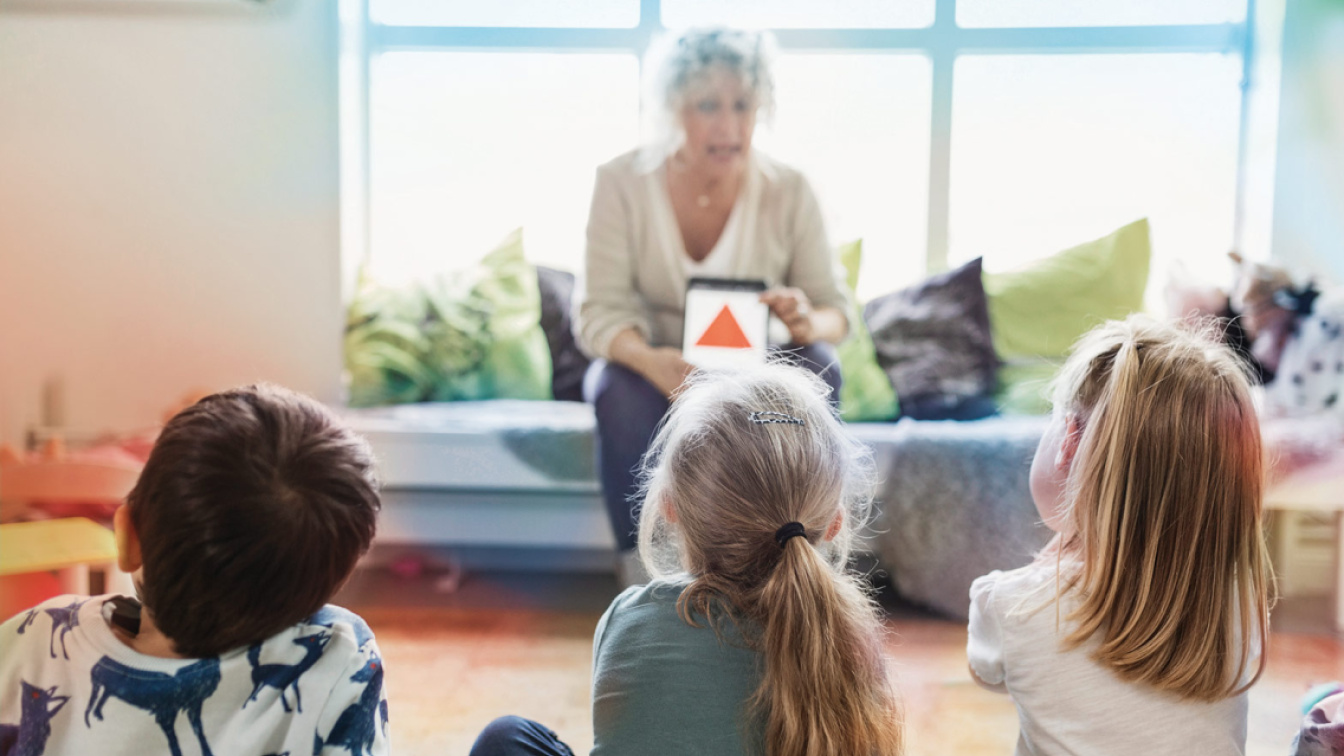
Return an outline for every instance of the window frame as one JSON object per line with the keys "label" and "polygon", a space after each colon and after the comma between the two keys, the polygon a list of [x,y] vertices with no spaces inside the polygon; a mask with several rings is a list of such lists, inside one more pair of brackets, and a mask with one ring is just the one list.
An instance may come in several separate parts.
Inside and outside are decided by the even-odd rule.
{"label": "window frame", "polygon": [[[782,52],[919,54],[928,58],[932,72],[931,133],[925,261],[927,275],[948,269],[954,68],[961,55],[1209,53],[1241,55],[1241,70],[1236,177],[1232,236],[1235,249],[1240,249],[1245,225],[1247,131],[1255,50],[1253,33],[1257,0],[1248,0],[1244,20],[1235,23],[1072,27],[959,27],[956,22],[956,0],[935,0],[934,22],[926,28],[861,29],[772,29]],[[652,38],[668,29],[661,23],[662,0],[639,0],[639,25],[624,28],[395,26],[376,23],[369,16],[369,0],[340,0],[341,37],[342,247],[346,281],[370,252],[369,221],[370,172],[369,115],[370,64],[374,56],[388,52],[414,50],[496,52],[621,52],[635,55],[643,70],[643,54]]]}

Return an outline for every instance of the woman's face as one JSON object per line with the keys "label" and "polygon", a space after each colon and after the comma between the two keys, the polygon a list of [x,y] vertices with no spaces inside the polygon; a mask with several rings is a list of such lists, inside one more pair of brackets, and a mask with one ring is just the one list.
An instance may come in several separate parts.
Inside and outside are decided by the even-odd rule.
{"label": "woman's face", "polygon": [[716,65],[688,88],[680,116],[686,140],[680,151],[680,156],[689,166],[714,177],[724,177],[740,171],[745,167],[756,122],[757,104],[754,96],[737,75]]}

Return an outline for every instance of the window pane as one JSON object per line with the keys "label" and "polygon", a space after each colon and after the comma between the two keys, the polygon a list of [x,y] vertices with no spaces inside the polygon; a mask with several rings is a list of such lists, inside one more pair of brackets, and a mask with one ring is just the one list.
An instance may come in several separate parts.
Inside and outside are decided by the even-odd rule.
{"label": "window pane", "polygon": [[730,3],[719,0],[662,0],[662,15],[664,24],[671,28],[705,25],[722,25],[761,28],[920,28],[931,26],[934,20],[934,0],[834,0],[827,2],[812,0],[736,0]]}
{"label": "window pane", "polygon": [[1169,262],[1180,257],[1199,271],[1226,271],[1225,255],[1232,244],[1238,145],[1240,59],[1235,56],[1200,54],[969,56],[959,59],[955,68],[950,210],[950,262],[956,264],[983,255],[987,269],[1002,270],[1106,234],[1124,224],[1146,215],[1151,222],[1154,251],[1152,269],[1155,280],[1165,276]]}
{"label": "window pane", "polygon": [[551,0],[438,0],[370,0],[370,15],[375,22],[390,25],[492,27],[635,27],[639,21],[639,0],[585,0],[581,2],[557,2]]}
{"label": "window pane", "polygon": [[858,238],[864,239],[864,259],[858,288],[861,301],[919,280],[925,272],[931,88],[931,67],[926,57],[913,55],[830,55],[784,54],[777,64],[778,104],[774,126],[760,129],[756,142],[765,151],[802,170],[810,179],[826,214],[828,232],[833,244]]}
{"label": "window pane", "polygon": [[371,70],[370,203],[371,260],[377,274],[396,279],[447,269],[480,257],[514,228],[524,226],[526,255],[532,262],[579,272],[595,167],[638,143],[638,66],[634,55],[405,52],[374,57]]}
{"label": "window pane", "polygon": [[1161,25],[1239,23],[1246,18],[1246,0],[1126,0],[1122,2],[1087,2],[1076,0],[957,0],[956,22],[962,27],[1044,27]]}

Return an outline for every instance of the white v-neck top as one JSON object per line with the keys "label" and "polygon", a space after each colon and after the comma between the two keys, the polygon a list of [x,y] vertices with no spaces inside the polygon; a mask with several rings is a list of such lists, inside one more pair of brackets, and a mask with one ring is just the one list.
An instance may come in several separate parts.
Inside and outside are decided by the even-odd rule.
{"label": "white v-neck top", "polygon": [[695,275],[764,280],[768,286],[800,287],[815,307],[834,307],[848,314],[850,301],[838,282],[843,280],[836,257],[827,239],[819,205],[806,179],[797,171],[754,150],[750,156],[744,185],[719,242],[697,271],[687,254],[668,198],[663,167],[642,168],[635,150],[598,167],[587,231],[585,270],[575,297],[575,333],[580,346],[591,356],[608,358],[611,340],[621,331],[634,327],[652,346],[681,346],[686,280]]}
{"label": "white v-neck top", "polygon": [[648,191],[659,200],[654,203],[654,220],[663,236],[661,248],[672,256],[687,278],[698,277],[732,278],[736,260],[744,246],[749,246],[750,240],[744,238],[742,216],[748,208],[759,205],[759,183],[752,172],[748,172],[727,220],[714,246],[703,260],[696,261],[687,252],[668,189],[666,166],[646,175],[646,180],[652,184]]}

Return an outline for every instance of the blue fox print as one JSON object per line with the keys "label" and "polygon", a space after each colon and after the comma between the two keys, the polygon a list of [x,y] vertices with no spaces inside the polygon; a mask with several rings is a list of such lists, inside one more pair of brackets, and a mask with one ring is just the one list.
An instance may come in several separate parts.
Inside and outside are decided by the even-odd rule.
{"label": "blue fox print", "polygon": [[21,680],[21,717],[18,725],[0,724],[0,756],[41,756],[45,750],[46,743],[52,731],[50,722],[68,701],[70,697],[55,695],[56,687],[44,690]]}
{"label": "blue fox print", "polygon": [[344,747],[353,756],[360,756],[366,752],[371,754],[375,735],[375,719],[379,714],[382,694],[383,670],[380,658],[374,656],[369,659],[361,669],[351,676],[350,681],[367,683],[358,702],[352,704],[343,711],[327,737],[325,745]]}
{"label": "blue fox print", "polygon": [[54,648],[58,632],[62,646],[62,652],[66,660],[70,659],[65,643],[65,636],[79,625],[79,611],[87,600],[81,601],[76,601],[63,608],[54,608],[43,610],[52,618],[51,640],[49,646],[51,658],[57,659]]}
{"label": "blue fox print", "polygon": [[17,629],[17,634],[24,634],[26,628],[33,623],[38,613],[38,609],[34,608],[28,612],[24,620]]}
{"label": "blue fox print", "polygon": [[266,686],[277,688],[280,692],[280,699],[285,712],[289,713],[291,709],[285,697],[286,688],[293,688],[297,711],[302,712],[299,678],[318,661],[331,636],[325,633],[296,638],[292,642],[305,650],[305,656],[296,664],[260,664],[261,642],[248,647],[247,657],[252,668],[251,674],[254,687],[251,695],[243,705],[244,709],[249,702],[255,701],[262,688]]}
{"label": "blue fox print", "polygon": [[115,696],[130,705],[151,712],[167,739],[172,756],[182,756],[174,727],[180,712],[185,712],[205,756],[212,756],[202,725],[201,714],[203,702],[215,692],[221,678],[218,658],[207,658],[186,666],[171,674],[134,669],[105,656],[92,667],[92,689],[84,717],[87,726],[91,727],[89,717],[91,713],[101,721],[103,707],[109,697]]}
{"label": "blue fox print", "polygon": [[333,628],[336,622],[345,622],[351,625],[356,635],[356,646],[361,649],[374,637],[371,630],[361,617],[343,608],[331,605],[325,605],[305,621],[306,624]]}

